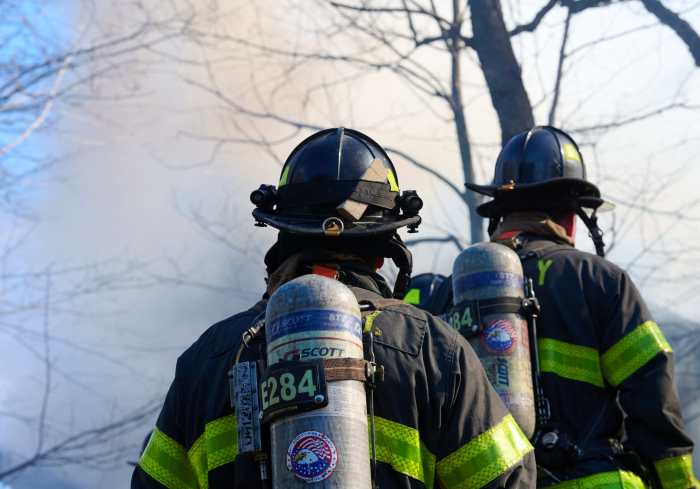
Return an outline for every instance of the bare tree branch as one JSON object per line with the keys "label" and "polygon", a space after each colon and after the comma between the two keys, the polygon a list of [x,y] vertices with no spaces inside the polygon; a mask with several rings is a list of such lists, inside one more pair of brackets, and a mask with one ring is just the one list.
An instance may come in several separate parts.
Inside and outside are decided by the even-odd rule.
{"label": "bare tree branch", "polygon": [[531,21],[526,24],[519,25],[509,31],[509,35],[512,37],[524,32],[532,32],[536,30],[546,15],[555,7],[559,0],[549,0],[535,15],[532,21]]}
{"label": "bare tree branch", "polygon": [[672,110],[682,109],[685,110],[699,110],[700,106],[693,105],[681,102],[673,102],[653,110],[636,115],[615,120],[586,126],[574,127],[568,128],[569,132],[578,133],[601,131],[610,129],[614,129],[651,118]]}
{"label": "bare tree branch", "polygon": [[686,45],[692,56],[697,67],[700,67],[700,37],[690,25],[687,21],[683,20],[679,15],[665,6],[658,0],[640,0],[645,8],[657,18],[662,23],[673,30]]}
{"label": "bare tree branch", "polygon": [[559,52],[559,56],[553,93],[552,102],[548,117],[548,125],[554,125],[557,106],[559,102],[564,62],[566,58],[566,49],[572,16],[571,10],[569,10],[565,21],[562,40]]}

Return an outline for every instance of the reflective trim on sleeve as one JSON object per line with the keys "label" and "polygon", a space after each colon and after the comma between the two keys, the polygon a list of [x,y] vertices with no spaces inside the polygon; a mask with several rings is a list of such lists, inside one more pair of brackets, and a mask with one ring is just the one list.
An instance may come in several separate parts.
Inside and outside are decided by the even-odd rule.
{"label": "reflective trim on sleeve", "polygon": [[673,351],[656,323],[652,321],[646,321],[637,327],[607,350],[602,356],[602,365],[605,378],[612,386],[617,386],[658,354],[662,352],[669,352]]}
{"label": "reflective trim on sleeve", "polygon": [[409,304],[416,305],[420,304],[421,296],[421,290],[417,288],[411,288],[406,294],[403,301]]}
{"label": "reflective trim on sleeve", "polygon": [[687,489],[690,487],[700,488],[700,484],[693,473],[693,461],[691,455],[686,455],[662,459],[654,463],[655,468],[663,489]]}
{"label": "reflective trim on sleeve", "polygon": [[237,429],[235,415],[229,415],[210,422],[205,425],[205,431],[193,444],[188,451],[182,446],[156,428],[150,438],[146,449],[139,462],[139,466],[154,479],[170,489],[208,489],[208,472],[228,463],[234,462],[238,453]]}
{"label": "reflective trim on sleeve", "polygon": [[238,443],[236,417],[232,414],[207,423],[205,429],[207,460],[207,470],[211,471],[223,465],[234,462],[238,454]]}
{"label": "reflective trim on sleeve", "polygon": [[200,488],[208,488],[207,458],[206,441],[205,436],[201,435],[195,442],[188,451],[188,456],[191,465],[196,475]]}
{"label": "reflective trim on sleeve", "polygon": [[546,489],[646,489],[644,482],[638,476],[631,472],[625,471],[609,471],[567,481],[546,487]]}
{"label": "reflective trim on sleeve", "polygon": [[146,448],[138,464],[150,477],[169,489],[195,489],[199,487],[196,474],[189,460],[188,455],[183,446],[156,428],[152,433]]}
{"label": "reflective trim on sleeve", "polygon": [[389,464],[396,471],[421,482],[429,489],[433,489],[435,474],[435,457],[420,440],[419,432],[415,429],[387,419],[375,416],[376,446],[377,461]]}
{"label": "reflective trim on sleeve", "polygon": [[540,365],[540,371],[551,373],[567,379],[588,383],[603,388],[604,384],[603,376],[601,370],[599,354],[596,349],[547,338],[542,338],[538,341]]}
{"label": "reflective trim on sleeve", "polygon": [[437,463],[437,473],[443,489],[477,489],[487,485],[522,460],[533,448],[510,413],[495,426],[471,440],[466,444]]}

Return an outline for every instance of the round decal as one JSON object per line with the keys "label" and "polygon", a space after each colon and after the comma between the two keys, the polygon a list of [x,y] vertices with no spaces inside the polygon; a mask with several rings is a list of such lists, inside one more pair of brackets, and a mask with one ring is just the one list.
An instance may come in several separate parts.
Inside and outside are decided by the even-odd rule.
{"label": "round decal", "polygon": [[298,478],[308,483],[323,481],[329,477],[334,472],[337,462],[337,453],[335,445],[327,436],[320,432],[316,431],[305,431],[297,435],[291,442],[288,448],[286,460],[288,469]]}
{"label": "round decal", "polygon": [[490,353],[497,354],[507,354],[511,352],[515,346],[516,338],[515,329],[509,320],[501,319],[492,323],[484,329],[482,339],[485,347]]}

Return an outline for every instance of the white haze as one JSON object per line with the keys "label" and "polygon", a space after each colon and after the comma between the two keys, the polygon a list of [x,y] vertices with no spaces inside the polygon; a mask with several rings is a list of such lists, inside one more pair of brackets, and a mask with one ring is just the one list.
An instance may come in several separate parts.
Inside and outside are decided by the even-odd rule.
{"label": "white haze", "polygon": [[[209,156],[213,144],[184,137],[183,132],[222,134],[231,124],[204,93],[178,81],[176,75],[198,77],[202,73],[173,62],[161,61],[149,71],[142,68],[125,73],[146,95],[122,102],[58,107],[59,125],[35,140],[51,151],[68,155],[48,176],[32,203],[41,219],[29,242],[14,258],[26,269],[43,270],[51,263],[56,269],[107,260],[130,260],[138,270],[138,286],[104,292],[78,300],[51,315],[51,334],[87,348],[82,351],[64,342],[52,342],[52,362],[65,373],[53,375],[49,422],[52,435],[94,427],[164,394],[173,375],[176,356],[213,323],[253,304],[264,288],[262,256],[274,238],[273,230],[253,227],[248,195],[259,183],[275,183],[280,166],[256,146],[226,145],[210,164],[196,166]],[[625,192],[637,184],[639,168],[648,168],[652,175],[665,175],[681,167],[683,177],[657,204],[672,209],[678,201],[693,199],[699,170],[689,165],[700,151],[699,121],[693,112],[671,112],[602,137],[595,156],[587,154],[594,177],[607,193],[631,197]],[[410,101],[410,92],[387,75],[378,74],[360,80],[352,89],[353,104],[319,102],[328,125],[346,125],[363,129],[384,144],[399,147],[440,168],[457,183],[462,179],[450,125],[433,122],[425,128],[423,107]],[[683,92],[689,98],[700,93],[700,82],[691,68],[687,51],[668,33],[658,28],[651,37],[641,36],[616,44],[613,60],[598,52],[576,69],[596,80],[606,74],[614,60],[642,51],[648,41],[650,55],[620,81],[611,82],[609,90],[577,107],[589,83],[583,75],[565,91],[562,109],[571,124],[592,114],[612,115],[622,97],[630,104],[657,106],[669,89],[691,73]],[[0,353],[4,367],[0,373],[0,404],[5,408],[36,417],[43,385],[43,365],[10,335],[0,335]],[[438,234],[441,228],[467,227],[463,205],[443,187],[404,162],[397,162],[403,188],[417,188],[426,201],[425,234]],[[124,463],[107,472],[73,465],[40,473],[71,488],[119,488],[127,486],[131,469]],[[650,303],[667,306],[695,320],[696,309],[686,301],[676,304],[673,287],[655,281],[649,270],[666,279],[680,272],[672,263],[634,273]],[[475,89],[468,113],[474,140],[496,144],[499,134],[484,89]],[[35,444],[33,428],[18,420],[0,417],[0,450],[17,454],[30,454]],[[448,274],[455,251],[450,246],[415,248],[415,272],[434,271]],[[625,266],[639,250],[641,238],[653,240],[654,222],[640,222],[610,257]],[[223,224],[223,233],[238,249],[232,249],[202,232],[191,216],[198,213]],[[243,33],[261,28],[253,7],[242,7],[236,21]],[[247,72],[220,73],[231,93],[246,93]],[[493,144],[478,148],[484,181],[499,148]],[[558,46],[558,24],[553,19],[539,35],[541,45]],[[690,242],[698,230],[689,224],[671,228],[679,243]],[[580,22],[577,33],[600,29],[598,17],[590,15]],[[267,21],[263,35],[276,37],[292,28]],[[35,488],[29,473],[12,482],[14,489]],[[543,54],[539,66],[551,73],[555,55]],[[659,40],[674,46],[669,57],[653,49]],[[518,56],[532,55],[533,47],[516,42]],[[303,134],[279,147],[282,156],[302,138]],[[468,72],[468,82],[483,83],[473,65]],[[38,317],[27,317],[28,327],[41,330]],[[287,92],[304,91],[303,81],[298,80]],[[262,124],[272,138],[280,128]],[[686,140],[679,149],[667,148],[672,142]],[[532,80],[538,75],[529,67],[524,76]],[[135,447],[148,429],[132,437]],[[578,238],[584,248],[591,249],[584,234]],[[687,18],[699,27],[696,10]],[[547,114],[544,106],[536,113],[541,121]],[[617,22],[632,22],[618,12]],[[694,439],[700,439],[700,427],[695,426]]]}

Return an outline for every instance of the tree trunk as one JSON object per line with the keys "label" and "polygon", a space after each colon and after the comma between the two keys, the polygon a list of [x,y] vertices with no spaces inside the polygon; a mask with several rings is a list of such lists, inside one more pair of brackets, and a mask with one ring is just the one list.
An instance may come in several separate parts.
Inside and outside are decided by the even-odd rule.
{"label": "tree trunk", "polygon": [[470,0],[471,16],[473,35],[473,46],[478,56],[490,94],[493,105],[497,113],[501,130],[502,144],[519,132],[530,129],[535,123],[530,102],[522,80],[520,67],[515,57],[503,17],[500,0]]}
{"label": "tree trunk", "polygon": [[[450,44],[451,64],[451,96],[450,103],[454,118],[456,134],[459,146],[464,178],[468,182],[474,182],[473,162],[462,97],[461,76],[461,49],[459,35],[459,29],[455,27]],[[479,202],[476,194],[465,189],[462,195],[468,207],[470,228],[470,239],[473,244],[484,240],[483,223],[483,218],[476,213],[476,208]],[[458,22],[458,6],[453,4],[455,15],[455,21]]]}

